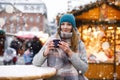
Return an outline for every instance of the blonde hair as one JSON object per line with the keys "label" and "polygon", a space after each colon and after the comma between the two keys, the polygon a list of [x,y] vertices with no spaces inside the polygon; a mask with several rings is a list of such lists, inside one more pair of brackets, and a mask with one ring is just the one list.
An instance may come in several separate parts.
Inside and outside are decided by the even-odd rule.
{"label": "blonde hair", "polygon": [[[72,29],[71,33],[72,32],[71,45],[71,49],[75,52],[77,52],[78,48],[79,37],[78,36],[77,32],[73,27]],[[60,35],[60,28],[58,28],[58,32],[57,35]]]}

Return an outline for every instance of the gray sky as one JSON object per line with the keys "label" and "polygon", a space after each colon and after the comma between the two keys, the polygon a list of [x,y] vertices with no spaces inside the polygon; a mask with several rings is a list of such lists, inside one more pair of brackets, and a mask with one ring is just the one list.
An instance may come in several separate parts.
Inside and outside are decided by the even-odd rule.
{"label": "gray sky", "polygon": [[[54,19],[58,12],[59,13],[65,13],[67,11],[68,7],[68,0],[41,0],[46,4],[48,15],[48,20],[51,21]],[[74,6],[83,5],[89,3],[91,1],[93,2],[97,0],[72,0],[71,1],[71,3],[73,6],[74,8]],[[70,1],[70,0],[69,0],[69,1]]]}

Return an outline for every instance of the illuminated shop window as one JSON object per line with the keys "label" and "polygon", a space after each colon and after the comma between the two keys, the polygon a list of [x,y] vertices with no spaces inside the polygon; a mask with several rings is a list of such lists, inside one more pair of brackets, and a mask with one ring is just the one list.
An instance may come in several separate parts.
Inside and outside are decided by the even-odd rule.
{"label": "illuminated shop window", "polygon": [[[79,28],[79,32],[81,32],[81,38],[84,42],[86,47],[88,60],[91,62],[113,62],[114,58],[114,37],[115,39],[114,32],[114,26],[104,25],[83,25],[83,26]],[[120,53],[120,31],[119,27],[117,27],[116,34],[116,51]]]}

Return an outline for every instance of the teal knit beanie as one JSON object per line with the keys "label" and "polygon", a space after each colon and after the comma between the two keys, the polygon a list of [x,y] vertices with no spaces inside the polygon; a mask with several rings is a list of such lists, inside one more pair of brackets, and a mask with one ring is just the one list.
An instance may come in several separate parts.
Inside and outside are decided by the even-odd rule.
{"label": "teal knit beanie", "polygon": [[71,14],[66,14],[62,15],[59,22],[59,26],[64,22],[68,22],[72,24],[73,28],[77,27],[76,26],[75,17]]}

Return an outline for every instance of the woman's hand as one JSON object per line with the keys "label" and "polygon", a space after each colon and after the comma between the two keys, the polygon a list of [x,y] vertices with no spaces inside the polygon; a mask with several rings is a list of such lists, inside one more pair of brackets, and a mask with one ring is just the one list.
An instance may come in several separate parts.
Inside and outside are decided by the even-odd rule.
{"label": "woman's hand", "polygon": [[54,45],[53,41],[49,41],[46,46],[46,48],[44,52],[44,56],[47,56],[50,50],[54,49]]}
{"label": "woman's hand", "polygon": [[61,43],[57,45],[69,56],[71,56],[73,52],[70,48],[70,46],[67,42],[61,41],[59,42]]}

